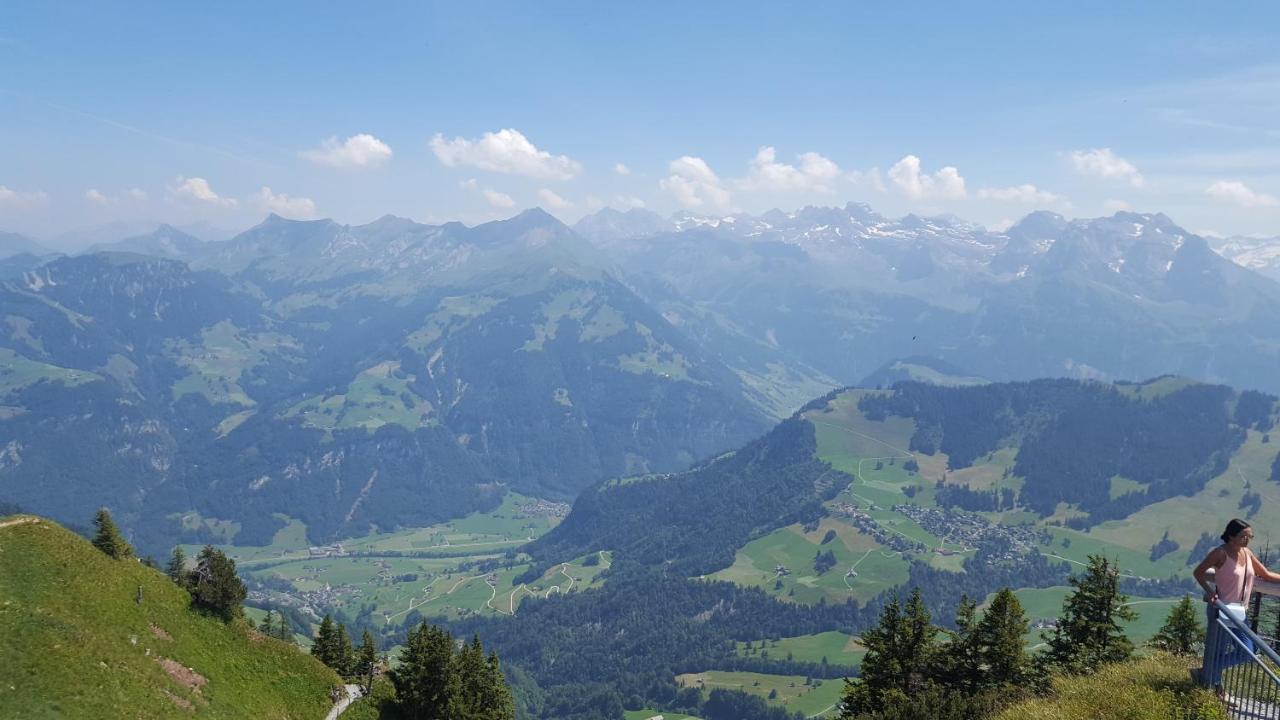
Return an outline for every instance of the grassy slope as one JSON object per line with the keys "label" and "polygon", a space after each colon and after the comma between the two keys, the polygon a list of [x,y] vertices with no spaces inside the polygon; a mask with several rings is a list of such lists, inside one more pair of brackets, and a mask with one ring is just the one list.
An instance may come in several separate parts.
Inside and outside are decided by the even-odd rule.
{"label": "grassy slope", "polygon": [[1222,707],[1208,692],[1193,687],[1187,671],[1194,661],[1163,655],[1153,655],[1125,663],[1109,666],[1092,675],[1054,678],[1053,692],[1049,697],[1032,699],[1007,708],[997,716],[995,720],[1076,720],[1080,718],[1125,718],[1131,720],[1163,720],[1174,717],[1227,720]]}
{"label": "grassy slope", "polygon": [[[189,596],[160,573],[132,561],[113,561],[79,537],[47,520],[0,528],[0,637],[0,705],[8,717],[39,718],[68,717],[119,718],[207,717],[212,718],[321,718],[329,709],[328,688],[340,681],[333,672],[288,643],[258,637],[243,624],[229,626],[188,610]],[[195,693],[170,677],[156,660],[160,657],[171,659],[203,676],[208,682]],[[143,603],[134,602],[139,586],[143,592]],[[191,703],[192,711],[179,708],[181,702]]]}

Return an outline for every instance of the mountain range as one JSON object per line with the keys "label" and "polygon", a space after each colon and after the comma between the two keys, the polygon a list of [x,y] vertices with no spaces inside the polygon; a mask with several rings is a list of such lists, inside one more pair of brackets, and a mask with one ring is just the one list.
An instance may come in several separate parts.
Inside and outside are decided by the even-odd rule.
{"label": "mountain range", "polygon": [[303,519],[314,541],[381,528],[420,525],[494,505],[506,487],[536,496],[567,499],[601,478],[676,471],[741,445],[811,398],[838,386],[895,378],[893,367],[939,368],[965,383],[1051,376],[1104,379],[1142,378],[1171,373],[1273,392],[1280,390],[1280,282],[1228,260],[1165,216],[1125,213],[1084,221],[1035,212],[1001,233],[950,217],[885,218],[863,204],[715,218],[604,210],[568,227],[539,209],[476,227],[422,224],[390,215],[361,226],[274,217],[228,240],[207,242],[172,226],[98,245],[82,255],[52,257],[7,235],[0,267],[0,498],[55,517],[77,519],[109,503],[143,546],[162,547],[180,535],[265,543],[288,516]]}

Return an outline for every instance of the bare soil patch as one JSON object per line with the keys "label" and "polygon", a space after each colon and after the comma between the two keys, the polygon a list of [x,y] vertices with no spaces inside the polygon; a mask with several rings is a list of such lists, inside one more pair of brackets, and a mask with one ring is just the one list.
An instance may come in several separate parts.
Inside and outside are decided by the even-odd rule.
{"label": "bare soil patch", "polygon": [[177,662],[167,658],[157,657],[157,661],[170,677],[191,691],[198,692],[202,686],[207,683],[207,679],[192,669],[188,668]]}

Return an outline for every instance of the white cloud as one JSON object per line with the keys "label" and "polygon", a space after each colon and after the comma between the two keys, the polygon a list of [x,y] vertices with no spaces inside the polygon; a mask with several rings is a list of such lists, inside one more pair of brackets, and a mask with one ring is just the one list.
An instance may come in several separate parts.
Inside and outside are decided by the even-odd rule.
{"label": "white cloud", "polygon": [[323,141],[320,148],[302,152],[301,157],[321,165],[343,168],[352,168],[375,167],[389,160],[393,154],[390,147],[374,136],[364,133],[351,136],[341,143],[335,135]]}
{"label": "white cloud", "polygon": [[86,191],[85,196],[86,200],[92,204],[100,206],[105,206],[109,204],[109,199],[103,194],[96,189],[92,188]]}
{"label": "white cloud", "polygon": [[681,206],[689,209],[707,206],[711,209],[720,210],[730,210],[731,195],[719,178],[701,157],[683,156],[671,162],[669,167],[670,175],[659,183],[660,188],[672,195]]}
{"label": "white cloud", "polygon": [[463,189],[477,194],[484,198],[489,205],[496,208],[509,208],[514,207],[515,201],[511,196],[488,187],[482,187],[475,178],[460,181],[459,187]]}
{"label": "white cloud", "polygon": [[554,156],[536,147],[519,131],[512,129],[504,129],[497,132],[488,132],[475,141],[456,136],[453,140],[446,140],[442,134],[437,134],[429,143],[432,150],[441,163],[448,167],[462,166],[497,172],[550,180],[568,180],[578,175],[582,170],[581,164],[565,155]]}
{"label": "white cloud", "polygon": [[562,209],[572,207],[573,203],[566,200],[551,190],[545,188],[538,190],[538,195],[540,202],[548,208],[553,209]]}
{"label": "white cloud", "polygon": [[1070,156],[1071,161],[1076,170],[1080,174],[1127,181],[1134,187],[1143,187],[1146,180],[1132,163],[1117,155],[1109,148],[1099,148],[1083,151],[1073,151]]}
{"label": "white cloud", "polygon": [[617,195],[614,199],[613,206],[620,208],[630,209],[639,208],[645,208],[646,202],[638,197],[632,196]]}
{"label": "white cloud", "polygon": [[913,199],[942,198],[960,198],[966,195],[965,181],[956,168],[951,166],[944,167],[933,174],[921,173],[921,161],[916,155],[906,155],[888,171],[888,175],[895,185],[907,196]]}
{"label": "white cloud", "polygon": [[1123,200],[1113,199],[1108,199],[1103,204],[1104,212],[1115,214],[1116,212],[1127,211],[1131,210],[1131,205],[1127,202]]}
{"label": "white cloud", "polygon": [[514,199],[510,196],[504,193],[486,187],[482,192],[483,197],[492,207],[499,208],[509,208],[514,207],[515,203]]}
{"label": "white cloud", "polygon": [[840,168],[832,161],[814,152],[808,152],[798,156],[798,166],[777,162],[775,148],[763,145],[751,162],[748,176],[737,183],[744,189],[762,191],[803,191],[832,192],[829,183],[840,175]]}
{"label": "white cloud", "polygon": [[234,207],[238,204],[235,199],[222,197],[215,193],[206,179],[197,177],[189,178],[179,177],[177,187],[171,188],[172,192],[179,197],[197,201],[221,207]]}
{"label": "white cloud", "polygon": [[6,207],[21,210],[31,209],[43,206],[48,202],[48,195],[42,191],[28,192],[16,191],[0,184],[0,207]]}
{"label": "white cloud", "polygon": [[284,216],[297,219],[310,219],[317,216],[316,206],[313,200],[303,197],[293,197],[283,193],[277,194],[264,185],[256,196],[257,205],[269,211]]}
{"label": "white cloud", "polygon": [[1044,205],[1060,202],[1062,198],[1051,192],[1038,189],[1032,184],[1022,184],[1022,185],[1000,188],[983,188],[978,190],[977,194],[978,198],[1007,202],[1017,202],[1029,204],[1039,204]]}
{"label": "white cloud", "polygon": [[131,199],[138,202],[143,202],[148,199],[148,195],[146,191],[135,187],[126,191],[126,195]]}
{"label": "white cloud", "polygon": [[988,229],[994,232],[1001,233],[1006,231],[1015,224],[1014,219],[1004,218],[991,225]]}
{"label": "white cloud", "polygon": [[614,165],[614,172],[619,175],[626,176],[631,174],[631,170],[628,166],[620,162]]}
{"label": "white cloud", "polygon": [[1219,180],[1207,187],[1205,193],[1217,200],[1234,204],[1244,208],[1273,207],[1280,205],[1280,199],[1268,194],[1254,191],[1242,182]]}
{"label": "white cloud", "polygon": [[846,176],[852,184],[882,193],[887,192],[880,169],[876,166],[866,171],[852,170]]}

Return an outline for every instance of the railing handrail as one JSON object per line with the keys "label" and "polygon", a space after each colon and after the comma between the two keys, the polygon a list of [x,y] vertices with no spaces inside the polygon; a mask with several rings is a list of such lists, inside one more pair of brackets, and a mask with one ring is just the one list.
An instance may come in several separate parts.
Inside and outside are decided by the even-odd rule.
{"label": "railing handrail", "polygon": [[[1280,597],[1280,583],[1270,581],[1260,578],[1255,578],[1253,588],[1254,593],[1272,596]],[[1206,573],[1210,581],[1214,581],[1216,573],[1216,568],[1209,568]]]}
{"label": "railing handrail", "polygon": [[[1233,630],[1241,632],[1254,644],[1255,650],[1261,650],[1275,665],[1280,666],[1280,655],[1270,645],[1266,640],[1261,637],[1250,627],[1246,621],[1237,620],[1234,616],[1221,601],[1215,599],[1214,604],[1218,611],[1218,621],[1224,625],[1230,625]],[[1280,685],[1280,679],[1272,674],[1273,679]]]}

